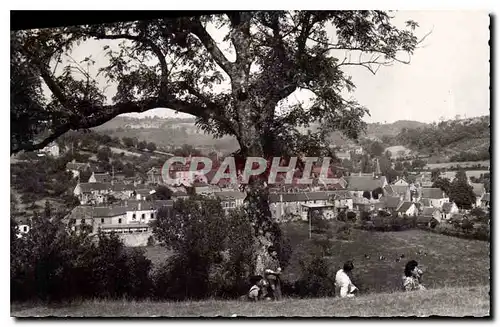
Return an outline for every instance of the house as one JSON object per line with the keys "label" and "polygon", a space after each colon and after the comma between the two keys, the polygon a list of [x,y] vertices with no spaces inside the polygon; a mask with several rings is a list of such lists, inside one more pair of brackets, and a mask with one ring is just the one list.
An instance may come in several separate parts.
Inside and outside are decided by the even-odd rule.
{"label": "house", "polygon": [[135,197],[135,199],[140,201],[144,201],[152,194],[153,190],[148,188],[142,189],[135,189],[132,194],[133,197]]}
{"label": "house", "polygon": [[398,196],[385,196],[379,200],[384,204],[384,208],[389,211],[392,212],[396,211],[399,207],[402,202],[401,198]]}
{"label": "house", "polygon": [[220,187],[216,185],[212,185],[204,183],[194,183],[193,186],[195,194],[200,195],[212,195],[216,192],[221,192],[221,188]]}
{"label": "house", "polygon": [[347,183],[348,181],[347,189],[353,196],[358,197],[362,197],[364,192],[367,191],[371,193],[374,190],[378,188],[383,188],[387,185],[387,181],[385,176],[380,177],[376,177],[375,174],[367,175],[363,175],[352,175],[347,177]]}
{"label": "house", "polygon": [[395,182],[392,183],[392,185],[399,186],[409,186],[409,183],[403,178],[397,178]]}
{"label": "house", "polygon": [[335,207],[337,213],[343,210],[353,210],[353,200],[352,196],[349,191],[344,190],[341,190],[337,191],[328,192],[329,195],[330,193],[330,200],[333,200]]}
{"label": "house", "polygon": [[416,216],[417,212],[417,210],[416,206],[413,202],[407,201],[403,202],[402,202],[398,208],[396,210],[398,216],[405,216],[405,215],[409,217],[414,216]]}
{"label": "house", "polygon": [[42,149],[38,151],[41,155],[42,154],[54,157],[56,158],[60,156],[60,148],[55,142],[51,143]]}
{"label": "house", "polygon": [[415,185],[418,187],[424,187],[429,188],[427,187],[432,187],[433,183],[432,180],[432,176],[430,172],[425,172],[416,176],[415,181]]}
{"label": "house", "polygon": [[429,199],[430,205],[436,208],[442,208],[443,204],[450,201],[449,200],[449,199],[441,189],[437,188],[421,188],[420,191],[420,195],[419,200],[425,199]]}
{"label": "house", "polygon": [[450,220],[453,215],[459,213],[459,209],[455,203],[453,202],[446,202],[448,203],[444,203],[442,209],[442,218],[446,220]]}
{"label": "house", "polygon": [[476,201],[474,205],[477,207],[480,207],[481,205],[481,200],[486,192],[485,188],[483,183],[471,183],[469,184],[473,187],[473,191],[476,198]]}
{"label": "house", "polygon": [[66,165],[66,170],[72,173],[73,174],[73,178],[80,176],[80,173],[88,169],[90,169],[90,164],[86,163],[79,163],[74,160],[72,162],[68,162]]}
{"label": "house", "polygon": [[335,205],[332,203],[304,203],[300,205],[302,206],[302,208],[300,216],[302,220],[308,220],[309,218],[309,212],[316,212],[320,214],[323,219],[333,219],[335,216]]}
{"label": "house", "polygon": [[111,186],[111,191],[110,196],[111,194],[114,198],[124,200],[129,199],[134,196],[135,187],[131,184],[119,183],[113,183]]}
{"label": "house", "polygon": [[303,219],[307,220],[307,215],[308,207],[301,206],[304,204],[321,204],[325,206],[335,204],[331,200],[333,192],[320,191],[320,192],[285,193],[274,193],[269,195],[269,201],[272,217],[278,221],[282,221],[286,217],[295,216],[299,216]]}
{"label": "house", "polygon": [[173,207],[173,200],[157,200],[155,201],[150,201],[146,202],[140,201],[129,201],[125,202],[126,208],[126,220],[127,224],[148,224],[152,221],[156,220],[156,214],[160,208],[165,207]]}
{"label": "house", "polygon": [[227,214],[228,210],[237,208],[242,206],[246,197],[246,193],[237,191],[222,191],[220,192],[214,192],[214,196],[220,199],[222,207]]}
{"label": "house", "polygon": [[147,177],[147,183],[150,184],[163,184],[162,170],[161,168],[153,167],[146,173]]}
{"label": "house", "polygon": [[411,190],[409,185],[391,185],[391,186],[393,193],[392,195],[395,196],[399,196],[402,201],[412,201],[412,199]]}
{"label": "house", "polygon": [[433,207],[424,207],[419,215],[420,217],[431,218],[429,219],[434,219],[439,222],[443,221],[442,220],[442,212],[440,209]]}
{"label": "house", "polygon": [[485,193],[482,198],[481,201],[481,205],[486,208],[490,208],[490,193]]}
{"label": "house", "polygon": [[101,204],[107,202],[108,195],[112,192],[112,187],[110,183],[78,183],[74,189],[73,194],[80,200],[80,204]]}
{"label": "house", "polygon": [[110,173],[93,172],[88,181],[88,183],[111,183],[111,176],[108,174]]}
{"label": "house", "polygon": [[107,233],[111,232],[122,233],[146,232],[150,230],[149,223],[155,220],[157,212],[161,208],[165,208],[168,210],[173,206],[173,201],[157,201],[147,202],[135,201],[127,202],[128,201],[116,206],[101,206],[97,207],[87,206],[81,206],[75,207],[69,215],[65,218],[75,230],[84,224],[92,227],[92,231],[96,233],[99,229],[103,232]]}

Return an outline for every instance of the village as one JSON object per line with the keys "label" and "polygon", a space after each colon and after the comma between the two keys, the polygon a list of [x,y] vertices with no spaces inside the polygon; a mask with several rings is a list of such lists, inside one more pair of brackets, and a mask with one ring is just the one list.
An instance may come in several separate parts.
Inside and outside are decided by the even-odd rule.
{"label": "village", "polygon": [[[302,175],[298,168],[291,184],[285,182],[285,174],[278,173],[276,183],[269,185],[269,202],[273,220],[280,223],[290,221],[306,221],[312,217],[311,212],[325,220],[348,216],[352,220],[360,220],[367,215],[372,219],[378,216],[409,217],[416,217],[418,225],[427,226],[449,223],[454,220],[460,220],[471,211],[459,208],[442,189],[434,187],[430,171],[408,172],[411,177],[411,182],[400,176],[390,183],[381,171],[378,159],[374,159],[373,169],[371,173],[352,173],[344,169],[334,174],[335,164],[328,168],[329,184],[324,184],[320,176],[322,166],[312,166],[313,183],[309,185],[296,182]],[[246,194],[238,183],[233,183],[227,178],[222,178],[216,183],[212,182],[221,163],[217,161],[210,171],[203,175],[193,173],[190,169],[190,158],[185,165],[176,165],[170,169],[171,180],[166,181],[162,178],[161,167],[153,167],[147,173],[147,178],[136,177],[126,177],[122,172],[104,171],[92,163],[68,162],[66,168],[78,182],[72,193],[80,202],[64,220],[66,224],[70,224],[74,230],[88,225],[94,234],[100,231],[106,233],[114,232],[120,234],[125,243],[131,246],[145,246],[152,233],[151,222],[155,221],[157,212],[161,208],[169,209],[177,199],[187,199],[191,195],[218,198],[225,212],[243,206]],[[485,171],[466,170],[468,184],[473,188],[475,199],[472,208],[489,209],[490,197],[483,184],[471,182]],[[352,154],[363,155],[363,147],[340,149],[336,156],[341,159],[347,159]],[[52,145],[39,152],[56,158],[59,154],[57,146]],[[167,188],[170,195],[167,199],[159,199],[154,195],[159,187]],[[456,171],[442,171],[439,177],[454,181]],[[80,180],[80,174],[88,169],[93,172],[88,180]],[[20,234],[29,232],[29,224],[20,222]]]}

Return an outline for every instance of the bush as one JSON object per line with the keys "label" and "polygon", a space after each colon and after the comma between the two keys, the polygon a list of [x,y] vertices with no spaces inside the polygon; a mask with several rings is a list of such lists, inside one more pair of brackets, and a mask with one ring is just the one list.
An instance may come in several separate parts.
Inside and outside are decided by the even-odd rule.
{"label": "bush", "polygon": [[316,297],[333,296],[335,292],[334,277],[331,275],[328,263],[324,258],[325,254],[325,243],[322,241],[310,241],[300,245],[295,254],[295,260],[297,260],[300,268],[299,278],[293,283],[293,295],[296,295],[300,297]]}
{"label": "bush", "polygon": [[160,243],[170,247],[177,253],[158,274],[166,278],[168,286],[162,293],[156,295],[176,300],[187,299],[200,299],[208,297],[234,297],[240,294],[248,286],[247,281],[254,269],[253,264],[254,245],[253,230],[248,218],[243,210],[232,210],[229,215],[225,215],[219,201],[215,199],[199,198],[194,197],[188,200],[179,200],[175,202],[172,211],[159,210],[154,228],[154,234]]}
{"label": "bush", "polygon": [[[137,250],[127,251],[124,245],[116,235],[107,235],[99,234],[96,243],[85,229],[77,233],[66,229],[64,225],[57,219],[36,216],[32,219],[30,232],[21,238],[13,237],[11,241],[11,300],[33,300],[56,301],[74,298],[119,298],[123,297],[140,298],[149,296],[152,284],[149,275],[151,263],[142,252]],[[15,233],[16,223],[11,224],[11,233]]]}
{"label": "bush", "polygon": [[347,217],[347,221],[351,221],[352,222],[356,220],[356,213],[351,211],[350,210],[347,214],[346,219]]}

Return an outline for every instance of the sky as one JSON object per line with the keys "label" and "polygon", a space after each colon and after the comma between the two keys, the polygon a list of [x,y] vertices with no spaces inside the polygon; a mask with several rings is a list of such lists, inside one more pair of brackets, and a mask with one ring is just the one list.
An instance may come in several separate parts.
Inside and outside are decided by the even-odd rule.
{"label": "sky", "polygon": [[[345,72],[352,76],[357,89],[350,95],[370,111],[370,117],[365,117],[365,122],[393,122],[399,120],[414,120],[424,122],[431,122],[443,119],[452,119],[459,115],[465,117],[488,115],[490,103],[489,96],[489,17],[487,12],[475,11],[397,11],[393,22],[399,27],[410,18],[420,24],[415,35],[422,37],[431,32],[412,57],[409,65],[397,63],[389,67],[381,67],[375,76],[363,67],[346,67]],[[91,53],[98,64],[100,60],[105,61],[102,46],[116,41],[90,41],[73,50],[72,57],[78,61]],[[132,116],[189,117],[166,108],[156,108],[141,114],[126,114]],[[223,50],[229,46],[222,42],[225,32],[212,28],[208,30],[215,40],[220,42]],[[289,98],[291,102],[309,99],[305,92],[296,92]],[[107,91],[109,98],[116,89],[111,86]],[[227,53],[228,59],[233,60],[232,54]]]}

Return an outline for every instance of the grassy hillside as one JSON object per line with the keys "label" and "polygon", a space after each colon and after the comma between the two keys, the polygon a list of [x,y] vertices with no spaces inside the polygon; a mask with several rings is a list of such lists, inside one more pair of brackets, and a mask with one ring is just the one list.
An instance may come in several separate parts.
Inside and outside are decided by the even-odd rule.
{"label": "grassy hillside", "polygon": [[302,317],[347,317],[351,316],[370,317],[411,316],[423,317],[435,315],[461,317],[468,316],[481,317],[490,316],[490,304],[489,287],[446,288],[408,293],[376,294],[349,299],[329,298],[305,299],[301,300],[293,299],[288,299],[278,302],[265,302],[253,303],[237,301],[217,301],[213,300],[196,302],[149,302],[111,301],[99,300],[48,307],[37,305],[11,305],[11,315],[17,317],[45,317],[49,316],[66,317],[271,317],[275,316]]}
{"label": "grassy hillside", "polygon": [[[331,254],[328,258],[331,276],[340,268],[346,260],[354,260],[353,281],[363,293],[384,292],[393,292],[401,289],[401,281],[405,264],[408,260],[415,259],[422,265],[425,271],[424,283],[428,288],[459,287],[489,284],[490,252],[490,243],[476,240],[466,240],[444,235],[431,233],[421,230],[412,230],[397,232],[372,232],[360,230],[352,230],[350,239],[346,241],[342,240],[334,240],[331,245]],[[295,251],[289,266],[285,269],[283,278],[292,282],[298,278],[299,266],[296,249],[305,247],[301,245],[308,241],[308,225],[304,223],[295,223],[282,226],[285,232],[291,239]],[[406,257],[398,262],[396,261],[403,253]],[[316,238],[325,238],[326,235],[312,235]],[[380,255],[386,258],[379,261]],[[368,260],[365,255],[369,256]]]}

